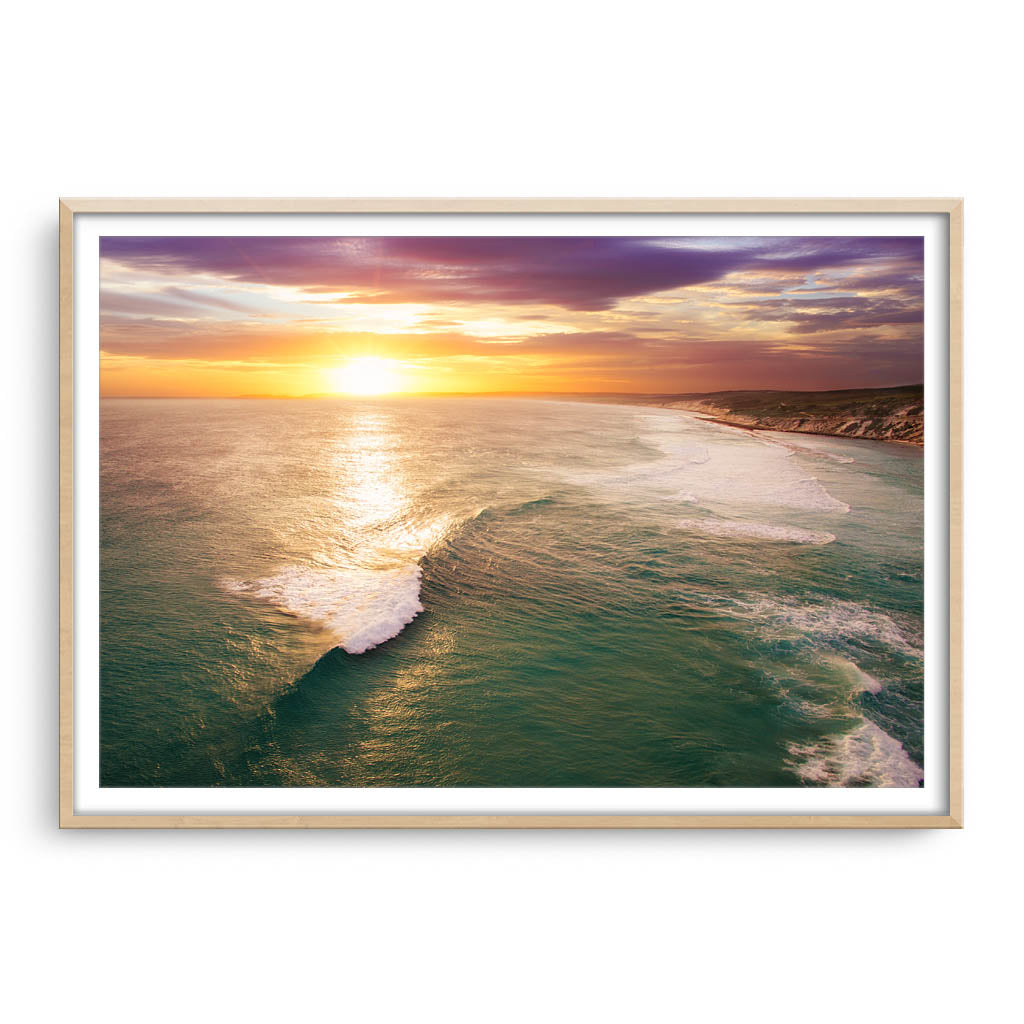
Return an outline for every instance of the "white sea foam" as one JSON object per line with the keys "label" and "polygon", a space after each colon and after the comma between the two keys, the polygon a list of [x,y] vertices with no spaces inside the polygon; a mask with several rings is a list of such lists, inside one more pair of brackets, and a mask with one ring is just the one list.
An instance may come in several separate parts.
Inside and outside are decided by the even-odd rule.
{"label": "white sea foam", "polygon": [[321,628],[337,646],[352,654],[361,654],[397,636],[424,608],[420,601],[421,571],[417,562],[430,550],[461,523],[478,516],[485,507],[477,505],[455,512],[415,516],[405,512],[383,520],[360,524],[355,528],[340,522],[335,546],[324,545],[326,550],[304,562],[284,568],[269,577],[252,580],[222,579],[221,586],[228,591],[270,604],[287,614],[303,618]]}
{"label": "white sea foam", "polygon": [[809,530],[788,526],[746,521],[733,521],[710,518],[702,519],[682,519],[677,521],[677,525],[684,530],[699,532],[718,537],[747,539],[822,546],[836,540],[835,536],[829,532]]}
{"label": "white sea foam", "polygon": [[285,612],[305,618],[327,631],[336,644],[351,654],[360,654],[394,637],[424,609],[419,599],[421,571],[417,565],[409,564],[387,569],[307,567],[290,567],[269,578],[250,582],[224,581],[225,588],[269,603]]}
{"label": "white sea foam", "polygon": [[781,449],[787,458],[791,457],[796,454],[797,449],[793,446],[769,437],[751,433],[752,438],[762,444],[775,448]]}
{"label": "white sea foam", "polygon": [[780,600],[764,596],[750,601],[736,600],[730,602],[739,616],[759,620],[769,625],[793,631],[820,642],[836,644],[861,643],[876,643],[908,656],[922,658],[923,652],[913,639],[905,635],[891,616],[874,608],[851,601],[833,600],[817,603]]}
{"label": "white sea foam", "polygon": [[659,454],[625,466],[601,470],[570,468],[563,471],[571,481],[597,490],[644,499],[686,496],[686,500],[718,509],[761,507],[783,507],[823,513],[846,513],[850,506],[832,496],[817,479],[790,458],[794,452],[775,442],[761,443],[756,435],[685,416],[640,415],[639,441]]}
{"label": "white sea foam", "polygon": [[843,464],[850,464],[855,462],[854,458],[830,451],[825,448],[820,448],[807,444],[799,444],[789,440],[763,434],[758,434],[755,438],[764,444],[780,448],[786,451],[787,456],[798,454],[821,458]]}
{"label": "white sea foam", "polygon": [[791,759],[790,765],[799,776],[809,783],[838,787],[857,785],[897,788],[916,788],[923,780],[923,771],[909,756],[901,744],[872,722],[865,720],[849,732],[830,738],[818,744],[790,744],[788,748]]}

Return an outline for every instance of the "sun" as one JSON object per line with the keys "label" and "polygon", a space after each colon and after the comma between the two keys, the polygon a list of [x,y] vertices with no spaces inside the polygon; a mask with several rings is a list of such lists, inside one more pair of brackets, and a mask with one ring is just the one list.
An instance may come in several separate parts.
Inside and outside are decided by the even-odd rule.
{"label": "sun", "polygon": [[398,364],[393,360],[377,357],[359,357],[350,359],[345,364],[326,370],[333,392],[354,395],[376,395],[389,393],[399,390],[401,385],[397,370]]}

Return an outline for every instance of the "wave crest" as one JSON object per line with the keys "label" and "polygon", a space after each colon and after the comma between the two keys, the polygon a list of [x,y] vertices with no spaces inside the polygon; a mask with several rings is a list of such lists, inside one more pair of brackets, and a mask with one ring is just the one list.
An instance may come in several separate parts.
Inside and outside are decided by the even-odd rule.
{"label": "wave crest", "polygon": [[335,644],[351,654],[361,654],[396,636],[424,609],[419,599],[421,570],[416,564],[387,569],[290,567],[269,578],[247,582],[226,579],[222,584],[226,590],[268,602],[288,614],[296,615],[316,624],[330,633]]}
{"label": "wave crest", "polygon": [[900,742],[889,735],[872,722],[866,720],[850,731],[817,744],[790,744],[788,749],[791,759],[790,766],[801,779],[810,784],[838,787],[865,785],[886,788],[916,788],[922,784],[923,770],[912,761]]}

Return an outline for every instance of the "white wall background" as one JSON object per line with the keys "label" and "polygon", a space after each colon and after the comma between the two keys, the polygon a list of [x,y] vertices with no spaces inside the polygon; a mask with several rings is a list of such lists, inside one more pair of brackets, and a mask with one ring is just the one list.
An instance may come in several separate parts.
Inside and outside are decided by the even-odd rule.
{"label": "white wall background", "polygon": [[[1020,9],[1004,3],[649,3],[266,3],[16,4],[5,13],[2,77],[3,143],[2,293],[4,496],[2,811],[5,820],[4,999],[13,1020],[199,1021],[345,1018],[351,1020],[748,1020],[907,1020],[1000,1019],[1012,1013],[1021,905],[1018,743],[1021,731],[1019,402],[1021,371]],[[58,195],[965,195],[967,200],[967,830],[955,833],[456,834],[58,833],[56,823],[56,202]]]}

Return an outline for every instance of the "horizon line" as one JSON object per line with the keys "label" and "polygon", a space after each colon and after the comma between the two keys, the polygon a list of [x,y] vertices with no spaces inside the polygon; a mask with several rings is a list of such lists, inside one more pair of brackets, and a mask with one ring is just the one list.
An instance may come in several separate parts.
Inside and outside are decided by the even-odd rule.
{"label": "horizon line", "polygon": [[541,396],[634,397],[658,398],[695,397],[741,393],[826,394],[844,392],[872,392],[925,387],[922,382],[867,387],[799,389],[774,388],[730,388],[701,392],[581,391],[399,391],[364,394],[337,392],[318,392],[302,394],[178,394],[156,395],[151,394],[99,395],[102,400],[122,399],[227,400],[268,400],[379,399],[391,397],[521,397],[525,398]]}

